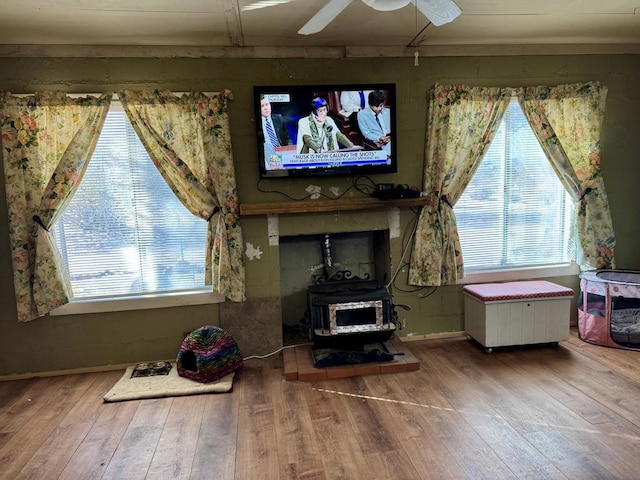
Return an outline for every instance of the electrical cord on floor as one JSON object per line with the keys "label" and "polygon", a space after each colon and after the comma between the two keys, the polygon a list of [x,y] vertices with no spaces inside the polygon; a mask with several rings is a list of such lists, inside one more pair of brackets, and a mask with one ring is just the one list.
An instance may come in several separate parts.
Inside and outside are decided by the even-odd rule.
{"label": "electrical cord on floor", "polygon": [[243,358],[243,362],[244,361],[251,359],[263,359],[269,357],[282,351],[288,348],[292,348],[300,346],[311,346],[314,344],[312,343],[302,343],[300,344],[286,345],[270,353],[263,355],[254,355],[248,356]]}

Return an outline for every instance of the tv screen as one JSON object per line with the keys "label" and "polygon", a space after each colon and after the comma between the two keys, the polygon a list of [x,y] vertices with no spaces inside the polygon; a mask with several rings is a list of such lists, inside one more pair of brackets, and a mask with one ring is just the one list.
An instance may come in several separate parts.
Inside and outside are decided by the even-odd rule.
{"label": "tv screen", "polygon": [[396,95],[395,84],[368,84],[293,86],[254,86],[254,98],[260,170],[260,178],[339,175],[363,175],[382,173],[393,173],[397,171]]}

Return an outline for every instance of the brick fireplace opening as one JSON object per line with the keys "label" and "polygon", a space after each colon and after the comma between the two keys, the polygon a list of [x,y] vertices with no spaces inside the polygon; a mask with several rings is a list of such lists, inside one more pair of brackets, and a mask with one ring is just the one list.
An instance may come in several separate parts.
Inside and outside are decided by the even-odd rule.
{"label": "brick fireplace opening", "polygon": [[[322,243],[326,233],[331,237],[333,266],[350,270],[355,277],[368,274],[371,279],[387,284],[400,261],[401,209],[419,207],[427,203],[426,199],[381,200],[374,198],[348,198],[337,200],[326,200],[275,202],[240,204],[243,217],[266,216],[264,225],[269,247],[269,263],[267,271],[254,279],[261,292],[267,292],[271,295],[256,308],[263,309],[265,305],[272,306],[270,310],[252,312],[261,320],[259,332],[252,328],[251,334],[262,343],[273,339],[285,345],[301,345],[294,349],[284,349],[285,354],[295,351],[296,361],[290,364],[304,369],[310,360],[308,353],[310,340],[308,335],[300,336],[298,327],[305,316],[308,289],[323,273]],[[351,324],[354,317],[348,316],[345,323],[345,314],[359,311],[354,322],[368,323],[372,317],[377,319],[380,309],[378,304],[370,304],[354,310],[348,305],[335,305],[334,310],[337,324]],[[409,358],[404,351],[404,355],[384,364],[393,370],[401,358]],[[347,369],[339,367],[331,375],[344,375]],[[378,371],[374,364],[367,364],[366,372]],[[397,337],[386,343],[401,345]],[[319,367],[311,365],[316,371],[309,378],[316,378]],[[351,373],[364,371],[355,367],[347,370]],[[393,304],[408,311],[409,306]],[[292,371],[290,377],[300,377]],[[256,220],[256,224],[262,224],[262,220]],[[256,239],[259,246],[262,237]]]}

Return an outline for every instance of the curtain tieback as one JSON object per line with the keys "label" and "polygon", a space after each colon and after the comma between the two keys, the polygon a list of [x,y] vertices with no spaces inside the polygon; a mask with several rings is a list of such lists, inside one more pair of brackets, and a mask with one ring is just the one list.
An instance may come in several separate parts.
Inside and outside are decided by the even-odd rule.
{"label": "curtain tieback", "polygon": [[591,187],[589,187],[585,189],[580,198],[579,201],[582,202],[586,196],[590,194],[593,190]]}
{"label": "curtain tieback", "polygon": [[219,206],[215,206],[211,214],[207,219],[207,222],[209,222],[213,216],[221,210]]}
{"label": "curtain tieback", "polygon": [[44,224],[42,220],[38,215],[35,215],[31,218],[46,231],[49,232],[49,230]]}
{"label": "curtain tieback", "polygon": [[453,208],[453,207],[449,201],[446,195],[442,195],[440,198],[441,201],[445,203],[451,208]]}

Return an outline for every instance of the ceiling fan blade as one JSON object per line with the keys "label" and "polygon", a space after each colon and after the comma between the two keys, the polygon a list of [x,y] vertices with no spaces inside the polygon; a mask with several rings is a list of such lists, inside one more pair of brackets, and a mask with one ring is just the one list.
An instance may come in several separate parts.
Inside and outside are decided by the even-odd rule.
{"label": "ceiling fan blade", "polygon": [[388,12],[399,9],[406,6],[411,3],[412,0],[362,0],[366,5],[380,12]]}
{"label": "ceiling fan blade", "polygon": [[312,17],[298,32],[298,34],[308,35],[320,32],[340,14],[353,0],[329,0],[329,2]]}
{"label": "ceiling fan blade", "polygon": [[433,25],[438,26],[448,23],[452,21],[459,16],[462,12],[453,0],[412,0],[412,2],[416,4],[418,9],[430,20]]}
{"label": "ceiling fan blade", "polygon": [[391,11],[396,10],[402,8],[408,4],[413,2],[411,0],[362,0],[366,5],[376,10],[381,11]]}

